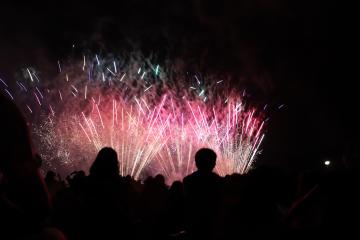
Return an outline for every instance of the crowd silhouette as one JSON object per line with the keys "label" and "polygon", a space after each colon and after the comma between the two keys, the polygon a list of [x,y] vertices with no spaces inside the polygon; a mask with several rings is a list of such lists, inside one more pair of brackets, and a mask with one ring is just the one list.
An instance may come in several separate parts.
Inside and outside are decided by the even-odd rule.
{"label": "crowd silhouette", "polygon": [[316,172],[307,172],[287,174],[277,169],[261,167],[255,168],[245,175],[236,174],[220,177],[213,170],[216,165],[216,154],[213,150],[205,148],[198,150],[195,156],[197,171],[184,178],[182,182],[177,180],[167,187],[164,176],[160,175],[149,177],[142,182],[129,176],[120,176],[118,158],[115,150],[108,147],[101,149],[89,170],[88,176],[83,170],[75,171],[63,180],[55,171],[49,171],[43,179],[39,172],[41,161],[39,155],[34,154],[26,122],[13,103],[0,96],[0,220],[0,239],[232,239],[240,239],[247,236],[282,236],[295,237],[298,233],[305,234],[318,231],[324,234],[357,232],[359,212],[358,176],[356,168]]}

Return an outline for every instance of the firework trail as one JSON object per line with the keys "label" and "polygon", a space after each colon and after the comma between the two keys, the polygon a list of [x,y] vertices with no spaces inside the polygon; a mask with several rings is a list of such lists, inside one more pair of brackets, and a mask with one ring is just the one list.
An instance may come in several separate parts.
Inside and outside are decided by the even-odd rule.
{"label": "firework trail", "polygon": [[23,72],[22,78],[18,80],[12,90],[2,78],[0,84],[3,89],[23,110],[32,127],[36,147],[43,158],[45,169],[55,169],[65,174],[75,169],[88,169],[99,150],[106,145],[117,150],[120,163],[120,173],[140,179],[149,174],[161,173],[171,180],[180,179],[194,170],[194,154],[200,147],[209,147],[215,150],[218,155],[216,170],[220,175],[247,172],[255,159],[264,136],[264,124],[262,113],[246,105],[241,95],[237,93],[226,85],[226,81],[211,79],[207,81],[195,74],[186,74],[156,65],[147,60],[131,59],[120,61],[113,58],[101,58],[98,54],[93,57],[84,55],[79,63],[65,63],[57,62],[59,73],[57,77],[51,80],[41,79],[35,69],[28,67]]}

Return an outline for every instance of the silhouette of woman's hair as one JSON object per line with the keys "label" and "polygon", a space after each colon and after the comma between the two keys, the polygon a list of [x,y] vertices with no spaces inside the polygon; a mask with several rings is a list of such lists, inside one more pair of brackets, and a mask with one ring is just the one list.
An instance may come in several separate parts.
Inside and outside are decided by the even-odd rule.
{"label": "silhouette of woman's hair", "polygon": [[16,205],[16,209],[20,209],[26,216],[27,221],[31,221],[35,222],[45,216],[48,212],[50,205],[46,187],[38,171],[38,165],[33,156],[33,151],[30,136],[25,119],[19,110],[13,102],[6,98],[0,93],[0,172],[6,180],[6,189],[3,193],[12,204]]}
{"label": "silhouette of woman's hair", "polygon": [[207,148],[203,148],[199,150],[198,150],[195,155],[195,161],[197,169],[201,171],[212,171],[214,168],[216,164],[216,160],[217,156],[215,152],[211,149]]}
{"label": "silhouette of woman's hair", "polygon": [[[29,134],[26,122],[21,113],[13,103],[0,94],[0,124],[1,128],[0,143],[0,170],[7,171],[11,168],[18,164],[29,163],[36,163],[33,159],[32,148]],[[29,164],[33,167],[35,167],[35,164]]]}
{"label": "silhouette of woman's hair", "polygon": [[109,147],[103,147],[99,152],[90,169],[90,176],[96,177],[107,178],[117,176],[119,175],[119,164],[117,154],[115,150]]}

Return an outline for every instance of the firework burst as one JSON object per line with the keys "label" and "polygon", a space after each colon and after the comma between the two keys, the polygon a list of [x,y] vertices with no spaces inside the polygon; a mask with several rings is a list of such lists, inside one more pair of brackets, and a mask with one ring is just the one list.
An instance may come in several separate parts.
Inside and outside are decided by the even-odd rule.
{"label": "firework burst", "polygon": [[200,147],[208,147],[214,149],[218,155],[216,170],[220,175],[247,172],[255,159],[264,136],[263,131],[264,123],[262,114],[254,108],[246,105],[242,95],[228,87],[225,80],[206,80],[195,74],[185,74],[170,68],[163,68],[158,65],[153,65],[148,61],[132,60],[122,61],[96,56],[90,57],[83,56],[80,63],[74,64],[58,62],[59,75],[51,80],[42,80],[34,68],[25,68],[22,77],[16,83],[16,89],[11,89],[5,81],[1,80],[4,90],[23,110],[32,127],[36,146],[44,160],[44,169],[51,168],[66,174],[75,169],[87,169],[100,149],[105,146],[109,146],[117,150],[120,163],[120,174],[131,175],[137,179],[142,178],[149,174],[161,173],[171,180],[180,179],[194,170],[194,154]]}

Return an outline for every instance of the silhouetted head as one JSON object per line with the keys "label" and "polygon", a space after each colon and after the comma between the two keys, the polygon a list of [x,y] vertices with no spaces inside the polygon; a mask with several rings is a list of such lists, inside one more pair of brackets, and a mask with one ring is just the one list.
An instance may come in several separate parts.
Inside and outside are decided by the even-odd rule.
{"label": "silhouetted head", "polygon": [[195,155],[195,160],[196,166],[199,171],[210,172],[213,170],[216,164],[216,160],[217,156],[215,152],[211,149],[207,148],[203,148],[199,150],[198,150]]}
{"label": "silhouetted head", "polygon": [[55,180],[56,174],[54,171],[49,170],[46,175],[45,180],[46,181],[50,181]]}
{"label": "silhouetted head", "polygon": [[170,192],[175,193],[182,193],[183,189],[183,183],[180,181],[174,181],[171,186],[170,188]]}
{"label": "silhouetted head", "polygon": [[32,149],[30,138],[26,122],[21,113],[17,108],[14,103],[0,94],[0,126],[1,130],[0,139],[0,171],[3,171],[5,173],[17,169],[16,165],[25,163],[29,165],[28,168],[31,167],[37,168],[35,162],[33,158]]}
{"label": "silhouetted head", "polygon": [[154,183],[160,186],[165,185],[165,177],[163,175],[159,174],[157,174],[154,179]]}
{"label": "silhouetted head", "polygon": [[128,182],[129,183],[133,181],[132,177],[130,176],[132,175],[126,175],[124,178],[125,182]]}
{"label": "silhouetted head", "polygon": [[90,176],[96,177],[107,178],[117,176],[119,175],[119,164],[117,154],[115,150],[109,147],[103,147],[99,152],[90,169]]}

